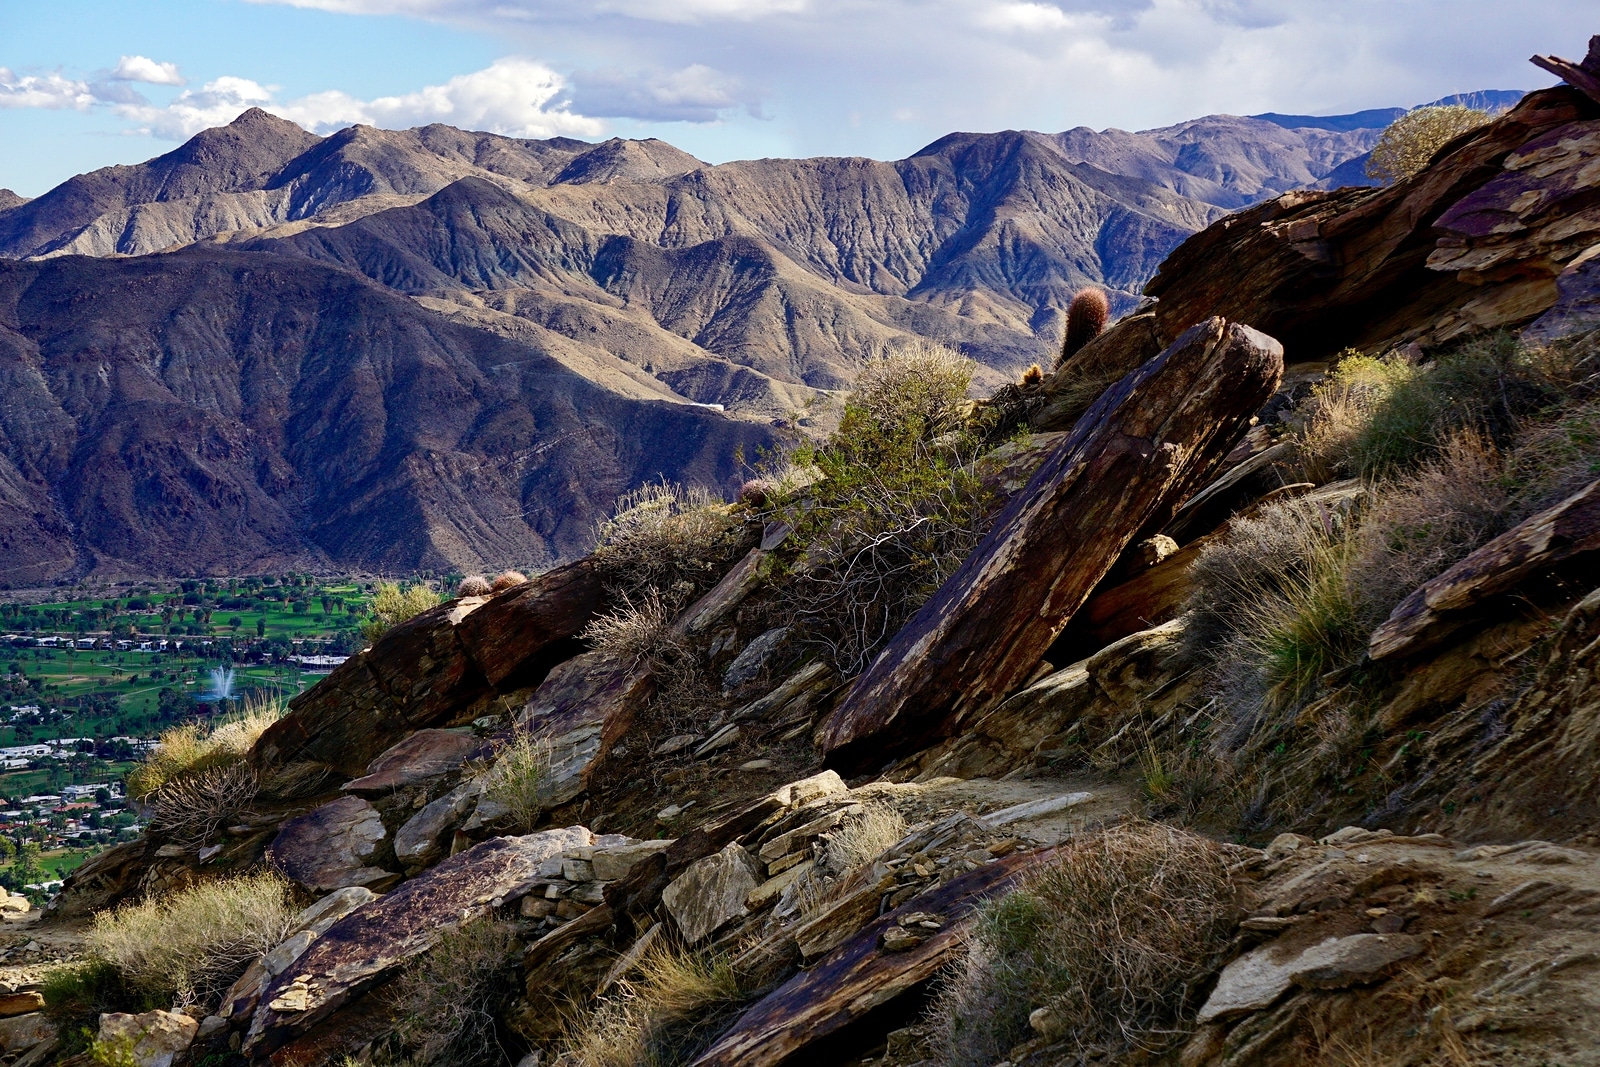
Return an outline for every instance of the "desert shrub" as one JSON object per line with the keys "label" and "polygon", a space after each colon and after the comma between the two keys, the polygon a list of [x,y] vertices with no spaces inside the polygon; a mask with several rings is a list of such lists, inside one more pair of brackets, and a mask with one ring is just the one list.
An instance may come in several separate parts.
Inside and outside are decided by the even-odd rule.
{"label": "desert shrub", "polygon": [[842,677],[858,674],[883,644],[956,568],[983,536],[989,515],[977,461],[982,435],[966,423],[968,390],[975,365],[950,350],[924,344],[879,355],[864,371],[846,401],[838,429],[820,446],[802,445],[790,459],[800,469],[816,468],[821,477],[784,513],[804,549],[781,588],[792,624],[822,650]]}
{"label": "desert shrub", "polygon": [[370,607],[370,619],[362,626],[362,633],[368,642],[375,642],[391,628],[439,604],[439,596],[425,584],[416,584],[403,589],[398,584],[385,582],[379,584]]}
{"label": "desert shrub", "polygon": [[290,902],[288,883],[274,873],[259,873],[194,885],[180,892],[97,914],[84,942],[90,959],[113,966],[130,992],[154,1002],[210,1008],[252,960],[281,942],[298,912]]}
{"label": "desert shrub", "polygon": [[488,578],[480,574],[475,574],[464,577],[457,587],[457,596],[461,598],[490,595],[493,591],[493,584]]}
{"label": "desert shrub", "polygon": [[62,1041],[61,1054],[70,1055],[86,1050],[97,1027],[99,1014],[122,1011],[138,1011],[167,1006],[160,1002],[144,1002],[130,994],[116,968],[104,960],[89,959],[54,968],[46,972],[40,984],[40,991],[45,1000],[45,1013],[55,1025]]}
{"label": "desert shrub", "polygon": [[672,629],[668,607],[656,590],[650,589],[636,605],[624,595],[622,605],[613,611],[596,617],[580,632],[580,637],[593,647],[634,665],[649,663],[664,673],[669,673],[693,656],[685,640]]}
{"label": "desert shrub", "polygon": [[544,791],[549,784],[551,753],[548,742],[519,726],[497,749],[494,760],[483,781],[483,798],[506,809],[510,823],[523,832],[531,831],[543,809]]}
{"label": "desert shrub", "polygon": [[135,799],[148,799],[168,783],[191,775],[237,763],[245,759],[263,732],[284,715],[284,704],[280,699],[251,697],[245,700],[240,710],[208,729],[197,723],[184,724],[164,731],[159,737],[159,745],[129,775],[127,782],[128,794]]}
{"label": "desert shrub", "polygon": [[1513,515],[1519,519],[1557,503],[1600,478],[1600,397],[1579,396],[1548,412],[1538,421],[1527,426],[1519,436],[1508,460],[1508,481],[1514,488]]}
{"label": "desert shrub", "polygon": [[1410,470],[1439,453],[1445,444],[1463,431],[1478,433],[1498,446],[1509,441],[1527,417],[1563,398],[1562,370],[1549,350],[1526,347],[1511,334],[1501,333],[1470,341],[1426,364],[1414,365],[1399,355],[1380,358],[1357,356],[1344,359],[1312,397],[1301,439],[1302,458],[1311,480],[1322,481],[1334,476],[1389,477]]}
{"label": "desert shrub", "polygon": [[673,1067],[690,1062],[722,1029],[747,996],[731,963],[723,957],[655,946],[647,952],[632,975],[622,980],[597,1009],[570,1029],[563,1052],[555,1062],[563,1067]]}
{"label": "desert shrub", "polygon": [[215,841],[226,827],[234,823],[249,810],[259,791],[259,782],[253,769],[242,761],[213,767],[168,781],[149,798],[153,808],[152,829],[172,843],[194,850]]}
{"label": "desert shrub", "polygon": [[1383,131],[1368,160],[1366,171],[1368,177],[1388,185],[1420,172],[1441,148],[1456,138],[1488,122],[1492,116],[1486,111],[1459,105],[1445,105],[1417,108],[1398,118]]}
{"label": "desert shrub", "polygon": [[1402,598],[1505,529],[1515,509],[1511,487],[1506,480],[1502,455],[1489,441],[1474,433],[1463,433],[1449,440],[1436,458],[1374,493],[1372,503],[1364,509],[1347,564],[1351,593],[1363,625],[1368,631],[1384,620]]}
{"label": "desert shrub", "polygon": [[1042,1007],[1050,1014],[1052,1035],[1078,1055],[1170,1045],[1196,1006],[1196,992],[1220,963],[1236,918],[1234,894],[1220,848],[1206,837],[1154,823],[1132,823],[1081,835],[1025,874],[1016,889],[981,906],[968,938],[965,956],[945,977],[931,1012],[944,1063],[987,1067],[1031,1035],[1029,1013]]}
{"label": "desert shrub", "polygon": [[599,525],[594,556],[615,593],[638,604],[654,592],[670,611],[676,611],[709,579],[718,575],[738,545],[741,521],[732,508],[702,489],[662,482],[645,486],[618,498],[613,516]]}
{"label": "desert shrub", "polygon": [[907,832],[907,822],[898,810],[887,804],[867,803],[860,814],[848,818],[836,829],[823,836],[828,869],[842,874],[865,866],[904,837]]}
{"label": "desert shrub", "polygon": [[1062,348],[1057,365],[1064,363],[1103,331],[1109,318],[1109,302],[1103,290],[1096,288],[1086,288],[1078,292],[1069,304]]}
{"label": "desert shrub", "polygon": [[409,1053],[406,1063],[420,1067],[437,1064],[452,1067],[481,1067],[512,1062],[501,1041],[498,1018],[518,992],[517,963],[521,946],[511,925],[483,917],[446,932],[434,947],[414,961],[396,981],[391,994],[395,1015],[400,1021],[396,1036]]}

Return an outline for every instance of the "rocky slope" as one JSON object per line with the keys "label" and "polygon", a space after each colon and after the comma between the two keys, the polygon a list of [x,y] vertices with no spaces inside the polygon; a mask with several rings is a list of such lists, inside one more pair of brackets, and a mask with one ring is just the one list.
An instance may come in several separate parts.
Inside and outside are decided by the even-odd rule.
{"label": "rocky slope", "polygon": [[[89,1063],[78,1027],[98,1028],[102,1060],[127,1036],[141,1062],[252,1065],[435,1062],[609,1064],[1174,1064],[1183,1067],[1381,1063],[1597,1064],[1594,974],[1600,963],[1600,841],[1595,836],[1600,514],[1593,427],[1600,379],[1600,217],[1590,176],[1600,155],[1600,36],[1583,65],[1541,59],[1566,80],[1441,149],[1424,171],[1384,190],[1293,191],[1213,224],[1175,250],[1146,289],[1158,302],[1118,321],[1048,375],[1004,388],[935,440],[1005,440],[973,464],[986,530],[860,674],[842,668],[820,619],[797,623],[796,588],[823,575],[844,510],[829,511],[829,483],[797,474],[692,514],[714,532],[685,555],[686,524],[632,556],[614,544],[496,594],[464,596],[402,622],[294,701],[238,761],[199,832],[179,819],[193,792],[155,793],[153,830],[78,869],[44,921],[53,930],[124,902],[173,900],[266,867],[293,884],[298,913],[213,996],[178,995],[160,1011],[112,989],[89,1007],[64,995],[42,1012],[26,988],[0,1038],[19,1061]],[[1565,466],[1560,491],[1454,542],[1368,620],[1343,601],[1309,619],[1297,646],[1219,638],[1216,549],[1256,562],[1284,552],[1311,569],[1402,494],[1460,501],[1471,487],[1516,482],[1529,448]],[[1449,435],[1406,476],[1315,463],[1317,418],[1359,409],[1389,381],[1450,413],[1484,403],[1477,444]],[[1067,963],[1037,952],[1065,936],[1040,902],[1054,879],[1098,933]],[[138,262],[246,272],[274,252],[198,249]],[[1219,648],[1256,657],[1244,667],[1275,684],[1248,692],[1218,666]],[[289,258],[297,271],[404,304],[368,280]],[[1434,545],[1427,522],[1381,528],[1380,548]],[[1260,616],[1282,591],[1258,583],[1228,623]],[[459,1056],[461,1015],[486,1018],[488,1041]],[[86,263],[72,258],[10,267],[32,279]],[[505,941],[492,959],[462,956],[484,929]],[[1290,594],[1328,593],[1312,569],[1290,574]],[[1077,999],[1063,992],[1081,971],[1106,979]],[[976,1053],[951,1035],[965,1027],[991,1036]],[[98,366],[79,371],[86,398],[102,383]],[[1168,859],[1138,868],[1137,841]],[[1190,959],[1163,950],[1207,936]],[[1479,466],[1442,466],[1463,447]]]}

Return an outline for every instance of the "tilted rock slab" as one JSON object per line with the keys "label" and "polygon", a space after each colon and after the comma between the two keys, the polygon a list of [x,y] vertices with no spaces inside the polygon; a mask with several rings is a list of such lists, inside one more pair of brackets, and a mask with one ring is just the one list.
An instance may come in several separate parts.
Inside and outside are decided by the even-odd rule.
{"label": "tilted rock slab", "polygon": [[599,651],[585,653],[556,667],[534,693],[518,718],[519,727],[549,746],[549,770],[539,789],[541,805],[552,808],[575,798],[586,789],[591,775],[601,758],[628,731],[634,716],[654,692],[654,680],[648,665],[624,663],[613,654]]}
{"label": "tilted rock slab", "polygon": [[444,930],[482,915],[537,878],[541,863],[568,850],[593,844],[594,837],[585,827],[575,826],[522,836],[490,839],[450,858],[338,921],[263,990],[242,1051],[254,1059],[306,1034],[354,998],[394,975],[403,964],[435,946]]}
{"label": "tilted rock slab", "polygon": [[348,659],[324,680],[291,701],[289,714],[265,732],[250,756],[267,795],[285,798],[316,795],[327,791],[327,775],[353,779],[365,775],[374,759],[416,730],[448,723],[493,693],[536,683],[554,666],[583,650],[575,635],[609,604],[595,563],[587,558],[551,571],[492,598],[465,598],[422,613],[385,633],[373,646]]}
{"label": "tilted rock slab", "polygon": [[1001,513],[990,533],[957,571],[895,637],[819,730],[817,739],[833,764],[859,767],[951,731],[965,718],[991,708],[1028,679],[1053,641],[1140,530],[1161,527],[1248,429],[1250,419],[1276,390],[1283,368],[1281,345],[1248,327],[1214,318],[1192,327],[1167,350],[1106,391]]}
{"label": "tilted rock slab", "polygon": [[[865,926],[814,968],[801,972],[746,1011],[723,1036],[694,1061],[693,1067],[773,1067],[924,982],[950,961],[961,947],[961,933],[972,910],[982,901],[1005,891],[1022,868],[1039,858],[1039,853],[1021,853],[981,866],[917,896]],[[899,918],[919,912],[938,916],[944,925],[925,939],[906,950],[886,950],[884,934],[900,929]]]}
{"label": "tilted rock slab", "polygon": [[1410,594],[1371,635],[1368,653],[1373,660],[1396,659],[1430,649],[1461,627],[1475,620],[1480,604],[1511,591],[1525,580],[1542,571],[1582,555],[1600,553],[1600,481],[1596,481],[1560,503],[1537,514],[1479,548]]}
{"label": "tilted rock slab", "polygon": [[352,796],[344,796],[285,822],[268,850],[268,858],[283,874],[318,896],[347,886],[365,886],[380,892],[398,880],[400,875],[370,864],[387,835],[381,816],[366,800]]}

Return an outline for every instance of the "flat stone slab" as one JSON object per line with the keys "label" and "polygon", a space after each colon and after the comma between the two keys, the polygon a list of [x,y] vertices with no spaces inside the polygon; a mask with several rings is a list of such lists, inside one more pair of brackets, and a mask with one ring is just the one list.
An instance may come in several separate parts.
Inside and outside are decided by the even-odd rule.
{"label": "flat stone slab", "polygon": [[397,859],[406,865],[416,867],[428,866],[442,856],[445,846],[444,837],[467,819],[478,800],[482,787],[481,779],[472,779],[459,785],[426,805],[401,826],[395,835],[394,848]]}
{"label": "flat stone slab", "polygon": [[550,766],[547,782],[542,788],[541,800],[545,807],[554,807],[576,798],[586,789],[590,773],[604,754],[625,734],[635,715],[655,690],[648,667],[619,662],[615,657],[598,651],[583,654],[555,667],[532,696],[519,717],[519,724],[550,747]]}
{"label": "flat stone slab", "polygon": [[405,963],[433,947],[444,930],[482,915],[534,881],[544,860],[593,843],[594,837],[585,827],[575,826],[516,837],[492,838],[454,856],[338,920],[263,989],[242,1051],[251,1058],[263,1056],[305,1033],[371,987],[392,976]]}
{"label": "flat stone slab", "polygon": [[489,755],[491,743],[467,730],[424,729],[416,731],[381,754],[368,765],[366,775],[348,782],[342,787],[345,792],[364,797],[382,796],[402,788],[427,782],[457,772],[470,759]]}
{"label": "flat stone slab", "polygon": [[397,874],[368,864],[387,835],[379,813],[365,799],[346,795],[285,822],[267,852],[272,863],[288,877],[317,895],[348,886],[386,887],[399,879]]}
{"label": "flat stone slab", "polygon": [[1202,1024],[1267,1009],[1293,986],[1322,989],[1338,989],[1375,982],[1388,974],[1393,965],[1421,954],[1427,945],[1421,938],[1404,935],[1360,934],[1322,941],[1281,962],[1274,959],[1273,945],[1265,945],[1231,962],[1223,971],[1216,987],[1196,1018]]}
{"label": "flat stone slab", "polygon": [[687,941],[692,944],[700,941],[734,919],[747,914],[746,901],[760,883],[759,869],[755,859],[740,844],[730,843],[721,850],[692,863],[662,892],[662,902]]}

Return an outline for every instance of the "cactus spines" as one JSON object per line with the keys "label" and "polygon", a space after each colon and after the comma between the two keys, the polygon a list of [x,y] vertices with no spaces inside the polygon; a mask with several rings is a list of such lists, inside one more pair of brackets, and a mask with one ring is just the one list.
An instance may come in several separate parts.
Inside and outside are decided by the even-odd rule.
{"label": "cactus spines", "polygon": [[1025,387],[1037,384],[1042,381],[1044,374],[1042,368],[1038,363],[1034,363],[1023,373],[1020,384]]}
{"label": "cactus spines", "polygon": [[527,581],[527,577],[521,572],[513,570],[506,570],[497,576],[494,580],[491,587],[491,592],[497,594]]}
{"label": "cactus spines", "polygon": [[459,584],[457,591],[458,597],[486,596],[492,592],[492,584],[486,577],[480,574],[465,576]]}
{"label": "cactus spines", "polygon": [[1065,334],[1060,361],[1064,362],[1100,334],[1105,328],[1109,315],[1109,303],[1105,292],[1098,288],[1091,287],[1080,290],[1073,298],[1069,306]]}

